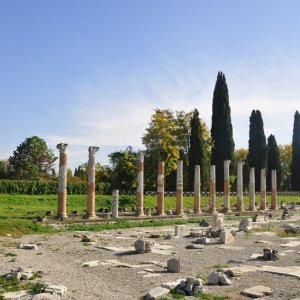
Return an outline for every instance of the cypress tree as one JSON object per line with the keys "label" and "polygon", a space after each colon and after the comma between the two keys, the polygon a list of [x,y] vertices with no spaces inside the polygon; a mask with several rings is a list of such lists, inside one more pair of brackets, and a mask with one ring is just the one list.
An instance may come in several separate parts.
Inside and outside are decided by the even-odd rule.
{"label": "cypress tree", "polygon": [[264,126],[261,113],[259,110],[253,110],[250,119],[249,142],[249,150],[247,158],[249,168],[254,167],[255,169],[255,188],[258,192],[260,189],[260,171],[262,168],[266,168],[267,162],[267,151],[266,140],[264,132]]}
{"label": "cypress tree", "polygon": [[194,185],[194,168],[196,164],[200,166],[201,179],[202,189],[206,189],[208,185],[209,167],[208,155],[207,150],[207,146],[205,141],[203,137],[203,130],[201,126],[201,122],[199,118],[199,113],[197,109],[195,109],[190,123],[191,124],[190,145],[188,156],[189,162],[189,189],[193,191]]}
{"label": "cypress tree", "polygon": [[211,164],[216,165],[216,187],[218,191],[223,191],[224,164],[224,160],[231,160],[233,167],[234,163],[233,161],[234,157],[234,145],[233,137],[231,119],[231,110],[229,104],[229,98],[227,85],[225,75],[221,72],[219,72],[217,78],[213,96],[212,113],[212,120],[211,135],[212,141]]}
{"label": "cypress tree", "polygon": [[294,117],[293,139],[292,142],[292,155],[291,174],[291,187],[293,191],[300,191],[300,115],[298,111],[296,111]]}
{"label": "cypress tree", "polygon": [[276,140],[274,135],[271,134],[268,138],[267,141],[267,167],[267,190],[271,192],[272,186],[271,178],[272,174],[272,170],[276,169],[277,173],[277,186],[279,189],[281,182],[281,176],[282,172],[279,151]]}

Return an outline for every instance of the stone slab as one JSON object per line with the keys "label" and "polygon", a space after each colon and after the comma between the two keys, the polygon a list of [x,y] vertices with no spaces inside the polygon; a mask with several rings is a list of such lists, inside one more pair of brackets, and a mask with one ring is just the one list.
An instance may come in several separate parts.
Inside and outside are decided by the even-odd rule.
{"label": "stone slab", "polygon": [[271,290],[271,288],[263,286],[257,285],[259,286],[256,286],[246,289],[241,292],[242,295],[253,298],[260,298],[264,296],[271,295],[273,294]]}
{"label": "stone slab", "polygon": [[218,246],[216,247],[220,249],[233,250],[243,250],[246,248],[242,247],[235,246],[225,245],[220,245],[222,246]]}
{"label": "stone slab", "polygon": [[264,272],[266,272],[276,274],[291,276],[300,279],[300,266],[290,266],[286,267],[270,266],[264,265],[266,266],[262,266],[260,270]]}
{"label": "stone slab", "polygon": [[300,245],[300,241],[293,241],[283,244],[279,245],[282,247],[296,247]]}
{"label": "stone slab", "polygon": [[141,276],[144,278],[160,277],[161,277],[161,274],[154,273],[150,273],[146,275]]}
{"label": "stone slab", "polygon": [[226,271],[229,270],[233,272],[234,276],[239,276],[244,273],[251,272],[259,271],[261,268],[257,266],[244,265],[242,266],[233,267],[227,268],[223,268],[222,271]]}
{"label": "stone slab", "polygon": [[162,283],[161,286],[161,287],[166,288],[170,290],[174,289],[178,284],[180,284],[181,281],[185,281],[185,279],[178,279],[178,280],[171,282]]}
{"label": "stone slab", "polygon": [[145,295],[144,299],[147,300],[153,300],[160,299],[166,296],[170,292],[169,289],[168,289],[161,287],[157,287],[151,290]]}
{"label": "stone slab", "polygon": [[99,260],[94,261],[85,262],[81,265],[84,267],[95,267],[99,265]]}
{"label": "stone slab", "polygon": [[28,291],[24,290],[20,290],[22,291],[12,292],[8,292],[3,294],[4,299],[12,300],[15,299],[13,300],[20,299],[25,299],[25,297],[29,295]]}

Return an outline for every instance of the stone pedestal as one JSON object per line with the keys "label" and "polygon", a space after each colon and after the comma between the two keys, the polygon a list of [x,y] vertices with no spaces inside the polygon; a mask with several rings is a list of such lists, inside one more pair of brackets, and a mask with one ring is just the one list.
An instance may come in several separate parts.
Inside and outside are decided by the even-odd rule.
{"label": "stone pedestal", "polygon": [[271,176],[272,184],[272,193],[271,208],[272,210],[276,210],[277,206],[277,171],[274,169],[273,169],[271,174],[272,178]]}
{"label": "stone pedestal", "polygon": [[254,211],[256,210],[255,203],[255,168],[253,167],[251,168],[250,168],[249,185],[249,209],[250,211]]}
{"label": "stone pedestal", "polygon": [[57,217],[60,218],[67,218],[66,206],[67,200],[67,150],[68,144],[64,144],[62,143],[57,145],[57,149],[60,151],[59,162],[59,166],[58,187],[58,208]]}
{"label": "stone pedestal", "polygon": [[260,208],[261,210],[265,210],[266,208],[266,169],[262,168],[264,169],[261,169],[261,178],[260,176],[261,184],[261,193],[260,191],[261,197],[261,201]]}
{"label": "stone pedestal", "polygon": [[143,192],[144,184],[144,155],[141,153],[140,153],[138,158],[137,165],[137,182],[136,201],[136,208],[135,215],[139,217],[144,216],[144,208],[143,210],[144,198]]}
{"label": "stone pedestal", "polygon": [[114,218],[118,218],[119,206],[119,191],[115,189],[112,192],[112,217]]}
{"label": "stone pedestal", "polygon": [[87,212],[84,218],[90,219],[94,218],[98,218],[97,217],[95,213],[95,178],[96,158],[96,152],[99,151],[99,147],[90,146],[88,150],[89,151],[88,168],[88,182],[87,203]]}
{"label": "stone pedestal", "polygon": [[216,180],[215,165],[211,165],[210,168],[210,182],[209,199],[209,213],[217,212],[216,211]]}
{"label": "stone pedestal", "polygon": [[176,215],[183,215],[183,161],[181,160],[180,159],[177,163],[177,174],[176,193]]}
{"label": "stone pedestal", "polygon": [[161,216],[165,214],[164,209],[164,162],[158,162],[158,167],[157,186],[157,215],[159,215]]}
{"label": "stone pedestal", "polygon": [[225,160],[224,163],[224,205],[223,212],[230,212],[230,185],[229,170],[230,160]]}
{"label": "stone pedestal", "polygon": [[242,210],[243,212],[243,167],[244,163],[243,161],[239,161],[238,163],[237,170],[237,211],[241,212]]}
{"label": "stone pedestal", "polygon": [[199,214],[197,213],[201,213],[201,180],[200,167],[199,165],[195,165],[194,182],[194,213]]}

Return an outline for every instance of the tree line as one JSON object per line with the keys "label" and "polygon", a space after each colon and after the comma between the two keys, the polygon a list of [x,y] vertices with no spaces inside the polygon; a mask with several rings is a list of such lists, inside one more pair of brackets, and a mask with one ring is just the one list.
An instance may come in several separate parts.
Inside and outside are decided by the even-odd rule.
{"label": "tree line", "polygon": [[[210,132],[205,122],[200,118],[198,109],[191,112],[175,111],[156,108],[142,138],[143,150],[145,161],[145,190],[156,190],[158,161],[165,161],[165,190],[176,190],[176,174],[177,160],[182,160],[184,167],[184,190],[193,190],[194,176],[194,165],[200,165],[202,190],[208,190],[209,184],[209,168],[211,164],[216,165],[216,184],[218,192],[223,190],[223,160],[231,160],[230,173],[231,190],[236,190],[236,165],[239,160],[244,161],[244,188],[248,189],[250,167],[255,167],[256,190],[260,190],[260,169],[267,168],[267,189],[271,190],[271,170],[276,168],[278,179],[278,188],[282,190],[300,190],[300,116],[298,111],[295,111],[292,144],[286,145],[278,145],[275,137],[272,133],[266,140],[262,115],[259,110],[253,110],[250,116],[248,149],[235,149],[231,119],[231,110],[229,102],[229,94],[225,75],[219,71],[213,94],[212,107],[212,123]],[[0,179],[52,180],[58,178],[53,167],[57,158],[42,138],[34,136],[27,139],[18,146],[9,159],[0,161]],[[109,154],[110,166],[96,165],[96,182],[102,182],[121,190],[134,190],[136,186],[136,160],[141,150],[135,151],[130,145],[126,149]],[[70,169],[68,173],[68,181],[82,183],[87,181],[87,162],[75,168],[74,174]]]}

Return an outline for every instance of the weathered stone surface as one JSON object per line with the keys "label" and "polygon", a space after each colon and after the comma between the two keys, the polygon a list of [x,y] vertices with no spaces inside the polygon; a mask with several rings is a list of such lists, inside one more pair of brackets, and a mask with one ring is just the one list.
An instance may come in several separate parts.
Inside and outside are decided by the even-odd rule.
{"label": "weathered stone surface", "polygon": [[265,272],[277,274],[291,276],[300,279],[300,266],[289,266],[285,267],[271,266],[262,266],[260,270]]}
{"label": "weathered stone surface", "polygon": [[175,236],[181,236],[185,235],[186,230],[186,226],[184,225],[175,225]]}
{"label": "weathered stone surface", "polygon": [[137,252],[142,253],[146,253],[151,251],[154,246],[154,243],[152,241],[148,241],[143,239],[141,239],[137,240],[134,244],[134,248],[135,248]]}
{"label": "weathered stone surface", "polygon": [[170,290],[174,289],[177,285],[179,285],[181,281],[184,281],[184,279],[179,279],[173,282],[169,282],[163,283],[162,282],[161,287],[166,288]]}
{"label": "weathered stone surface", "polygon": [[290,242],[283,244],[279,245],[282,247],[296,247],[300,245],[300,241],[290,241]]}
{"label": "weathered stone surface", "polygon": [[8,292],[3,294],[4,299],[8,300],[12,300],[25,299],[25,297],[29,295],[29,292],[25,290],[20,290],[22,291],[12,292]]}
{"label": "weathered stone surface", "polygon": [[246,232],[252,229],[251,222],[251,220],[245,218],[241,220],[239,225],[239,229],[240,231],[244,231]]}
{"label": "weathered stone surface", "polygon": [[257,285],[259,286],[256,286],[246,289],[241,292],[242,295],[254,298],[260,298],[264,296],[271,295],[273,294],[271,290],[271,288],[263,286]]}
{"label": "weathered stone surface", "polygon": [[25,245],[21,244],[19,248],[21,249],[28,250],[36,250],[38,249],[37,245],[33,244],[23,244]]}
{"label": "weathered stone surface", "polygon": [[216,231],[222,229],[223,225],[223,223],[224,215],[222,214],[217,213],[213,213],[211,217],[211,229],[212,231]]}
{"label": "weathered stone surface", "polygon": [[224,244],[228,244],[234,242],[234,238],[232,234],[230,233],[232,232],[226,231],[222,231],[220,235],[220,240],[219,238],[220,243]]}
{"label": "weathered stone surface", "polygon": [[231,284],[231,280],[229,278],[226,274],[223,273],[219,275],[219,283],[223,285],[229,285]]}
{"label": "weathered stone surface", "polygon": [[210,239],[206,237],[202,237],[200,238],[195,241],[194,240],[194,244],[210,244]]}
{"label": "weathered stone surface", "polygon": [[167,261],[167,269],[169,272],[176,273],[180,273],[180,268],[181,270],[180,266],[181,268],[180,259],[178,258],[172,258]]}
{"label": "weathered stone surface", "polygon": [[246,262],[242,260],[237,260],[231,259],[227,261],[227,263],[236,264],[243,264]]}
{"label": "weathered stone surface", "polygon": [[191,245],[187,245],[186,248],[187,249],[202,249],[205,247],[203,245],[197,244],[189,244]]}
{"label": "weathered stone surface", "polygon": [[62,298],[67,291],[67,287],[63,286],[65,285],[59,284],[57,285],[51,285],[47,286],[44,290],[44,294],[45,293],[55,294],[61,296]]}
{"label": "weathered stone surface", "polygon": [[231,250],[235,250],[240,251],[238,250],[243,250],[246,248],[237,246],[225,245],[220,245],[222,246],[217,246],[217,248],[222,249]]}
{"label": "weathered stone surface", "polygon": [[202,237],[203,235],[203,231],[201,230],[191,230],[189,236],[192,237]]}
{"label": "weathered stone surface", "polygon": [[47,293],[40,293],[42,294],[38,294],[33,297],[32,300],[59,300],[62,298],[58,295],[52,294],[54,295]]}
{"label": "weathered stone surface", "polygon": [[94,261],[85,262],[81,265],[84,267],[94,267],[99,265],[99,260]]}
{"label": "weathered stone surface", "polygon": [[208,284],[212,285],[216,285],[219,284],[219,277],[220,277],[218,272],[214,271],[208,276]]}
{"label": "weathered stone surface", "polygon": [[169,289],[161,287],[157,287],[151,290],[145,295],[144,299],[147,300],[151,300],[160,299],[167,295],[170,291]]}

